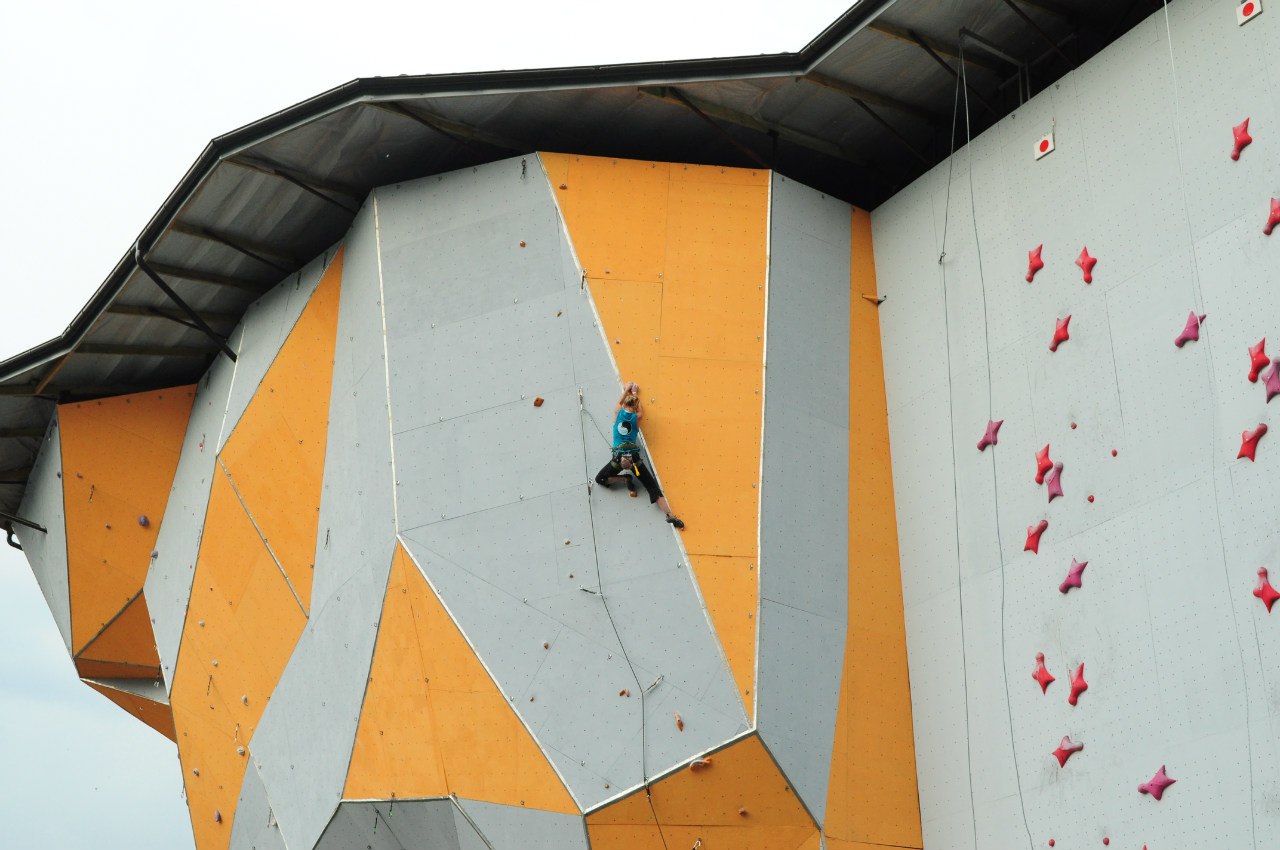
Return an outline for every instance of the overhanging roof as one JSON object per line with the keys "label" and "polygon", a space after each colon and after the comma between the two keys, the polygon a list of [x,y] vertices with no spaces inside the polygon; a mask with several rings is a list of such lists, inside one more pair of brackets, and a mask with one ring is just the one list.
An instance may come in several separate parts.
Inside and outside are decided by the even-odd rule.
{"label": "overhanging roof", "polygon": [[[138,236],[149,263],[216,334],[227,335],[256,298],[343,235],[365,195],[374,187],[540,150],[675,161],[775,168],[798,180],[870,210],[948,155],[962,42],[975,133],[989,126],[1162,5],[1153,0],[860,0],[798,52],[749,57],[534,70],[357,79],[212,140]],[[131,247],[62,335],[0,363],[0,512],[16,512],[39,443],[57,402],[121,394],[195,382],[219,349],[138,267]]]}

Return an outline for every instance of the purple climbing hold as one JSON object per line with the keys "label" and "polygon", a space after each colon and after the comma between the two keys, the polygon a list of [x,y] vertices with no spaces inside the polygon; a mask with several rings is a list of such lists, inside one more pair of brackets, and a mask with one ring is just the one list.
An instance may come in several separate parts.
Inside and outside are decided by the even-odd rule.
{"label": "purple climbing hold", "polygon": [[1275,359],[1271,361],[1271,366],[1262,376],[1267,395],[1266,399],[1268,403],[1278,394],[1280,394],[1280,359]]}
{"label": "purple climbing hold", "polygon": [[998,432],[1004,420],[994,421],[989,420],[987,426],[986,431],[982,439],[978,442],[977,447],[979,451],[985,451],[985,447],[997,445]]}
{"label": "purple climbing hold", "polygon": [[1083,572],[1088,565],[1088,562],[1078,562],[1073,558],[1072,562],[1068,575],[1059,586],[1060,593],[1066,594],[1072,588],[1082,588],[1082,576]]}
{"label": "purple climbing hold", "polygon": [[1048,501],[1051,502],[1056,498],[1064,495],[1061,479],[1064,466],[1062,462],[1054,463],[1053,469],[1045,476],[1045,483],[1048,494]]}
{"label": "purple climbing hold", "polygon": [[1193,309],[1190,313],[1185,326],[1181,334],[1175,338],[1175,346],[1180,348],[1190,341],[1199,341],[1199,334],[1200,324],[1206,320],[1207,314],[1198,314]]}
{"label": "purple climbing hold", "polygon": [[1177,781],[1166,776],[1166,768],[1163,764],[1154,777],[1148,782],[1140,784],[1138,787],[1139,792],[1145,795],[1150,795],[1157,801],[1161,800],[1165,790]]}
{"label": "purple climbing hold", "polygon": [[149,527],[150,523],[149,518],[145,515],[139,515],[137,522],[139,526],[144,528]]}

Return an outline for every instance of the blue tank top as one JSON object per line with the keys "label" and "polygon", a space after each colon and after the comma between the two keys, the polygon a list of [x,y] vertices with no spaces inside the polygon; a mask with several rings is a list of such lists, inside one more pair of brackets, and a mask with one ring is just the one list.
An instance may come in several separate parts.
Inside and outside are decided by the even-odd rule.
{"label": "blue tank top", "polygon": [[613,428],[613,450],[639,448],[639,434],[638,415],[624,408],[618,411]]}

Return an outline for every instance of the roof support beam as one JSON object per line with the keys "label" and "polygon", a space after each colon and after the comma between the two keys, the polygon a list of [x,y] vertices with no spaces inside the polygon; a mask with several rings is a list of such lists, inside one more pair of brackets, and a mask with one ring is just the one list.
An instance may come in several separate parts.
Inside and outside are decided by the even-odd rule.
{"label": "roof support beam", "polygon": [[[46,425],[36,427],[16,427],[0,428],[0,439],[35,438],[43,437],[47,429]],[[24,390],[28,392],[32,389],[30,386],[22,387],[5,386],[0,388],[0,395],[20,395],[25,393],[13,392],[7,392],[13,390]]]}
{"label": "roof support beam", "polygon": [[7,484],[25,484],[34,468],[30,465],[26,466],[0,470],[0,485]]}
{"label": "roof support beam", "polygon": [[898,140],[901,144],[921,162],[927,166],[932,164],[918,148],[903,134],[862,100],[852,97],[853,102],[859,106],[875,121],[879,124]]}
{"label": "roof support beam", "polygon": [[259,295],[265,291],[266,286],[222,275],[154,262],[150,262],[152,269],[163,276],[194,282],[214,285],[237,289]]}
{"label": "roof support beam", "polygon": [[174,346],[139,344],[93,343],[81,343],[76,350],[75,354],[94,355],[206,358],[219,352],[216,349],[199,348],[186,346]]}
{"label": "roof support beam", "polygon": [[[771,167],[767,162],[754,151],[737,140],[695,103],[674,90],[637,88],[639,93],[682,105],[689,109],[712,128],[732,146],[750,160],[767,169]],[[775,158],[777,137],[775,134],[771,140]]]}
{"label": "roof support beam", "polygon": [[1078,24],[1072,11],[1054,0],[1016,0],[1022,5],[1041,10],[1062,20],[1074,29]]}
{"label": "roof support beam", "polygon": [[[196,327],[192,323],[183,318],[184,314],[179,311],[149,306],[121,304],[112,304],[104,311],[108,314],[166,319],[190,327]],[[199,316],[207,323],[236,323],[240,320],[236,314],[198,311]]]}
{"label": "roof support beam", "polygon": [[1073,70],[1077,68],[1076,63],[1066,54],[1058,43],[1038,24],[1012,0],[1003,0],[1006,6],[1028,25],[1036,31],[1050,46]]}
{"label": "roof support beam", "polygon": [[317,185],[309,178],[305,178],[283,168],[259,163],[244,157],[234,157],[224,161],[241,168],[281,179],[320,199],[353,215],[358,212],[358,207],[351,206],[334,197]]}
{"label": "roof support beam", "polygon": [[7,523],[15,523],[43,533],[47,533],[47,529],[43,526],[37,523],[6,512],[0,511],[0,520],[4,520]]}
{"label": "roof support beam", "polygon": [[798,79],[804,82],[820,86],[840,93],[869,105],[893,109],[913,116],[933,124],[944,122],[946,117],[930,109],[893,98],[817,72],[812,72]]}
{"label": "roof support beam", "polygon": [[[934,53],[959,61],[962,54],[957,47],[918,34],[912,31],[902,29],[880,21],[875,21],[867,26],[867,29],[884,36],[910,44],[920,46],[927,45]],[[965,54],[963,58],[966,63],[972,66],[1003,75],[1005,70],[1001,65],[984,57]]]}
{"label": "roof support beam", "polygon": [[281,254],[269,246],[252,243],[201,227],[178,222],[174,222],[169,229],[174,232],[218,243],[254,260],[286,274],[291,273],[303,264],[294,258]]}
{"label": "roof support beam", "polygon": [[432,114],[410,109],[397,102],[368,102],[368,106],[392,113],[412,120],[465,146],[477,143],[509,152],[518,153],[526,152],[529,146],[483,129]]}
{"label": "roof support beam", "polygon": [[235,352],[230,348],[225,337],[218,334],[201,318],[199,314],[182,299],[145,260],[145,254],[140,241],[135,244],[134,260],[139,269],[155,283],[158,288],[190,318],[190,322],[181,322],[202,333],[217,345],[220,350],[234,363],[237,359]]}
{"label": "roof support beam", "polygon": [[935,50],[924,40],[912,33],[919,47],[923,50],[954,78],[963,80],[965,86],[968,90],[989,113],[998,120],[1001,116],[984,97],[945,60],[941,58]]}

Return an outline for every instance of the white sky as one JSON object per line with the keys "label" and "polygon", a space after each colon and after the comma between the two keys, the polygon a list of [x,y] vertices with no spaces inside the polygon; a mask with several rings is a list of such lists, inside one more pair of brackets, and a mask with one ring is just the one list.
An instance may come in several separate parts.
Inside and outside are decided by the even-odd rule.
{"label": "white sky", "polygon": [[[56,2],[8,6],[0,20],[0,90],[4,109],[0,137],[0,252],[7,258],[0,284],[0,360],[60,333],[96,289],[209,139],[355,77],[594,64],[796,51],[855,1],[651,0],[643,4],[555,0],[527,3],[270,2]],[[0,782],[0,845],[37,850],[186,850],[193,845],[174,745],[79,682],[42,597],[21,553],[0,545]]]}

